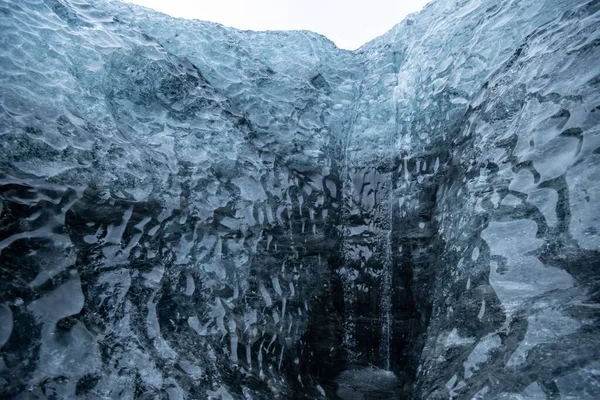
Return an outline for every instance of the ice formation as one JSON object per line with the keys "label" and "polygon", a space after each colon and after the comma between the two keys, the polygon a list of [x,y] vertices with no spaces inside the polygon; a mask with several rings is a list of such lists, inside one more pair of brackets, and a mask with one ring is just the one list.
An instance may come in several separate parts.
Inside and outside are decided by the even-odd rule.
{"label": "ice formation", "polygon": [[177,19],[114,0],[0,0],[0,397],[22,399],[600,399],[600,1],[579,0],[436,0],[355,52],[338,49],[328,39],[311,32],[249,32],[206,22]]}

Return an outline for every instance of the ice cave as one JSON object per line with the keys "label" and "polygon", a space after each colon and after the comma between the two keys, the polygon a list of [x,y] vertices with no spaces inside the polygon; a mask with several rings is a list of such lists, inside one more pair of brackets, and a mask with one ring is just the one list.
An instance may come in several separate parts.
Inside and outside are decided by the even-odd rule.
{"label": "ice cave", "polygon": [[0,399],[333,400],[415,399],[600,400],[600,0],[435,0],[354,52],[340,49],[324,36],[306,31],[242,31],[209,22],[179,19],[117,0],[0,0]]}

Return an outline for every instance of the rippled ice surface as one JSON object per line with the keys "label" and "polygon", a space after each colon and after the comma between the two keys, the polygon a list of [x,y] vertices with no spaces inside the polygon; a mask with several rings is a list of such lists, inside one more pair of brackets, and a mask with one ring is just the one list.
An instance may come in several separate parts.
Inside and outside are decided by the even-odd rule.
{"label": "rippled ice surface", "polygon": [[114,0],[0,0],[0,397],[20,399],[549,399],[600,399],[600,2],[580,0],[436,0],[353,53],[339,48],[314,32],[245,32],[207,22],[177,19]]}

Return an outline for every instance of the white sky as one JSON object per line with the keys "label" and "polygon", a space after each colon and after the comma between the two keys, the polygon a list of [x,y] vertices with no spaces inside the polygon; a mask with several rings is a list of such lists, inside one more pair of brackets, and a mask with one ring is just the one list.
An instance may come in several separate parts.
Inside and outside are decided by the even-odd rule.
{"label": "white sky", "polygon": [[383,34],[412,12],[418,11],[431,0],[211,0],[125,0],[177,17],[206,20],[241,29],[258,30],[310,30],[324,35],[333,41],[339,47],[353,50],[372,39]]}

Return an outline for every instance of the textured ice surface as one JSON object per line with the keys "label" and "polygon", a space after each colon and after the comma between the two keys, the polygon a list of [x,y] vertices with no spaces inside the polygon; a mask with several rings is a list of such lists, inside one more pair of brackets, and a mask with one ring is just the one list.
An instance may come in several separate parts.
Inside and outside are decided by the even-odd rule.
{"label": "textured ice surface", "polygon": [[114,0],[0,0],[0,397],[24,399],[138,399],[390,398],[443,399],[591,399],[600,397],[600,304],[600,3],[586,0],[437,0],[355,52],[337,49],[328,39],[310,32],[244,32],[209,22],[180,20]]}

